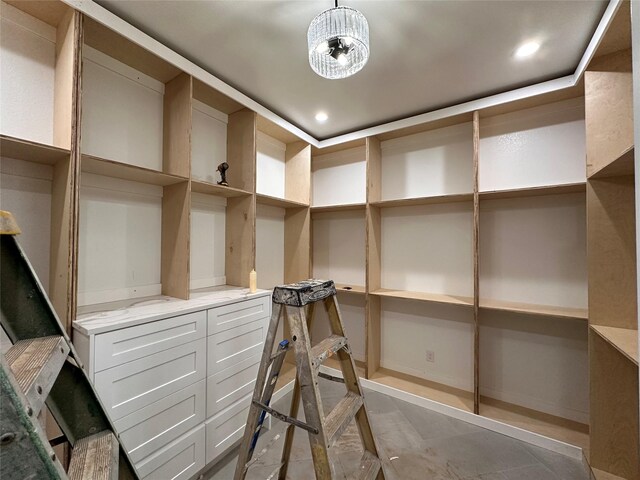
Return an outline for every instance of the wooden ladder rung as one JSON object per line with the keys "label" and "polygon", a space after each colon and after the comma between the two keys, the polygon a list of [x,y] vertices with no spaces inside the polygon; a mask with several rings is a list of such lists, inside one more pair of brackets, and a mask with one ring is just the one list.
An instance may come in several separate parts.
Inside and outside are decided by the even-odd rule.
{"label": "wooden ladder rung", "polygon": [[358,471],[352,478],[354,480],[372,480],[376,478],[378,474],[381,467],[380,461],[375,455],[370,452],[365,450],[362,458],[360,462],[360,467]]}
{"label": "wooden ladder rung", "polygon": [[69,480],[114,480],[118,479],[118,469],[119,447],[118,441],[111,431],[106,430],[78,440],[74,446],[68,471]]}
{"label": "wooden ladder rung", "polygon": [[347,342],[347,338],[342,336],[335,335],[331,335],[312,347],[311,352],[312,366],[317,370],[324,361],[335,354],[339,350],[345,346]]}
{"label": "wooden ladder rung", "polygon": [[18,341],[6,352],[5,357],[21,390],[25,395],[35,416],[39,413],[69,353],[69,347],[62,336],[49,336]]}
{"label": "wooden ladder rung", "polygon": [[349,391],[325,419],[325,431],[327,440],[329,447],[333,446],[354,418],[356,414],[363,405],[363,397],[353,392]]}

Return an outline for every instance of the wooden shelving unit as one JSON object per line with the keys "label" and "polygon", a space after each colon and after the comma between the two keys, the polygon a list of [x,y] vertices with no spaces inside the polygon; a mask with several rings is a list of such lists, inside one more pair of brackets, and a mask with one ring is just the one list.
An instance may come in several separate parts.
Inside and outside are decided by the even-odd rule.
{"label": "wooden shelving unit", "polygon": [[[614,49],[592,61],[583,86],[317,150],[274,123],[62,3],[15,2],[25,12],[49,26],[51,38],[64,39],[42,89],[54,89],[55,105],[40,105],[41,91],[31,92],[34,109],[19,112],[9,131],[0,132],[4,176],[27,171],[49,191],[40,199],[47,208],[47,227],[33,230],[28,219],[23,237],[33,250],[49,250],[42,260],[56,310],[69,327],[78,310],[92,310],[78,301],[87,267],[100,256],[116,263],[126,257],[138,269],[107,285],[89,285],[113,310],[132,303],[194,297],[228,285],[248,287],[250,270],[256,268],[261,288],[323,275],[335,280],[350,339],[358,353],[362,375],[374,381],[467,411],[590,449],[593,467],[630,480],[638,480],[638,368],[634,188],[630,49]],[[19,188],[6,207],[28,216]],[[228,188],[217,184],[216,167],[226,160]],[[88,211],[106,212],[101,226],[89,221]],[[588,240],[589,303],[586,307],[586,236]],[[435,363],[426,362],[424,349],[435,352]],[[204,264],[208,270],[196,279],[193,271]],[[294,378],[288,366],[280,382]],[[126,224],[129,213],[142,224]],[[402,341],[395,333],[402,331],[410,338]],[[104,245],[86,240],[102,237]],[[102,298],[102,289],[116,292]]]}
{"label": "wooden shelving unit", "polygon": [[585,93],[587,140],[587,184],[589,267],[589,326],[590,398],[590,463],[598,479],[624,478],[630,480],[640,480],[640,424],[639,420],[637,278],[635,188],[633,120],[632,64],[629,4],[624,2],[615,20],[623,26],[622,35],[610,36],[616,48],[607,48],[605,55],[597,52],[585,75]]}

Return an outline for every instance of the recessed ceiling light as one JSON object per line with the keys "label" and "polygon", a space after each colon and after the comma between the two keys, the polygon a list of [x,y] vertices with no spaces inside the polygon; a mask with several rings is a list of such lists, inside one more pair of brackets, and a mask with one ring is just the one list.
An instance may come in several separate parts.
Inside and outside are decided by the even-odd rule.
{"label": "recessed ceiling light", "polygon": [[324,112],[318,112],[315,116],[316,121],[323,123],[327,121],[328,119],[328,115]]}
{"label": "recessed ceiling light", "polygon": [[540,47],[540,43],[531,41],[533,42],[528,42],[523,44],[516,50],[515,55],[518,58],[525,58],[530,56],[537,52]]}

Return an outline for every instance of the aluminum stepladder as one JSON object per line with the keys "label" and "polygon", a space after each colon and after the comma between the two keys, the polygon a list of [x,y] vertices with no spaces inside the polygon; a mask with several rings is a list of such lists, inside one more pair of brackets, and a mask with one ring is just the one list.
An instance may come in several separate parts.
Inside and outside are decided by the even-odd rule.
{"label": "aluminum stepladder", "polygon": [[[365,450],[359,468],[354,478],[360,480],[384,480],[384,474],[364,403],[362,390],[343,326],[335,288],[334,281],[309,280],[299,283],[275,287],[273,294],[273,309],[249,414],[238,458],[234,480],[244,480],[250,464],[255,440],[260,430],[260,417],[267,412],[288,423],[278,476],[279,480],[286,479],[288,464],[296,425],[307,430],[312,453],[316,480],[332,480],[336,478],[329,452],[354,418]],[[296,364],[296,379],[289,416],[275,411],[267,405],[275,387],[275,381],[266,382],[269,368],[277,374],[285,354],[290,348],[294,348]],[[326,359],[334,355],[339,359],[347,394],[325,418],[317,378],[324,375],[319,372],[320,366]],[[315,304],[320,301],[324,304],[329,318],[331,335],[312,347],[310,341],[309,326],[313,318]],[[281,317],[288,319],[291,334],[290,345],[273,353],[274,341]],[[298,406],[301,397],[307,424],[297,420]]]}
{"label": "aluminum stepladder", "polygon": [[[32,478],[37,479],[103,480],[134,479],[138,477],[126,452],[119,444],[114,428],[83,369],[75,350],[26,256],[15,237],[20,231],[13,217],[7,212],[0,211],[0,324],[13,345],[0,359],[0,476],[3,480]],[[73,447],[69,467],[65,472],[37,418],[45,403],[63,433],[57,442],[68,441]]]}

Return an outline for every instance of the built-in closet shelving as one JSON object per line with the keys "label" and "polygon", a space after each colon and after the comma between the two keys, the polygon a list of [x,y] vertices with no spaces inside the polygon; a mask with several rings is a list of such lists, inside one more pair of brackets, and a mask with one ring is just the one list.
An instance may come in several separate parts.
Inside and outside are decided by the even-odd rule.
{"label": "built-in closet shelving", "polygon": [[[607,474],[631,480],[640,479],[639,441],[638,354],[637,282],[635,188],[633,123],[632,60],[630,45],[628,39],[618,51],[606,51],[592,61],[585,76],[587,147],[587,195],[589,266],[589,347],[591,408],[590,417],[591,431],[590,462],[598,478],[612,478]],[[629,29],[629,11],[626,3],[619,14]]]}
{"label": "built-in closet shelving", "polygon": [[[388,386],[589,449],[595,469],[638,480],[638,358],[630,47],[617,48],[630,6],[623,2],[611,28],[613,43],[606,36],[582,83],[575,87],[319,149],[159,57],[60,2],[2,2],[1,50],[3,85],[0,108],[1,208],[12,211],[23,229],[21,241],[67,327],[81,312],[117,310],[139,302],[185,299],[226,286],[248,287],[250,270],[256,269],[260,289],[315,276],[335,280],[348,337],[362,376]],[[315,340],[326,336],[321,311],[311,329]],[[219,185],[218,164],[228,162],[227,186]],[[280,381],[294,377],[289,366]]]}

